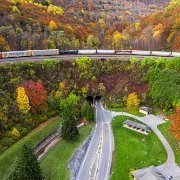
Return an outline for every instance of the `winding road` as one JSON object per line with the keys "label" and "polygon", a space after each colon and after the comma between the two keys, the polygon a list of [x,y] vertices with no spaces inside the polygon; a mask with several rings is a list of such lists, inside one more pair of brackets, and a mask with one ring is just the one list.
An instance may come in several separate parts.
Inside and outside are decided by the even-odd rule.
{"label": "winding road", "polygon": [[168,155],[167,161],[161,165],[156,167],[161,174],[165,177],[169,176],[173,176],[175,180],[179,179],[175,177],[180,177],[180,168],[176,165],[173,151],[171,147],[167,141],[158,129],[157,126],[166,122],[159,117],[152,115],[148,115],[144,117],[140,117],[124,112],[117,112],[109,111],[105,110],[101,104],[97,102],[96,107],[96,121],[97,121],[94,133],[82,163],[76,179],[79,180],[108,180],[109,178],[111,167],[112,159],[114,148],[114,140],[112,131],[111,126],[111,122],[114,117],[122,115],[132,117],[148,125],[160,139],[166,150]]}

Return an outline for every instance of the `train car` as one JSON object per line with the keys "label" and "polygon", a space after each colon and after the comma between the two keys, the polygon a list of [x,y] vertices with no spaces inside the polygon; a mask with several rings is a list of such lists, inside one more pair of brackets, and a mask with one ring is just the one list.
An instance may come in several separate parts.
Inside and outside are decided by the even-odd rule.
{"label": "train car", "polygon": [[115,50],[97,50],[97,54],[115,54]]}
{"label": "train car", "polygon": [[69,54],[69,50],[60,50],[59,54],[60,52],[60,55],[66,54]]}
{"label": "train car", "polygon": [[132,55],[140,55],[144,56],[145,55],[146,56],[151,55],[150,51],[136,50],[132,50]]}
{"label": "train car", "polygon": [[69,50],[69,54],[78,54],[78,50]]}
{"label": "train car", "polygon": [[60,55],[67,54],[69,54],[69,50],[61,50],[59,51]]}
{"label": "train car", "polygon": [[95,50],[78,50],[78,54],[83,55],[88,55],[86,54],[90,55],[95,54],[98,52]]}
{"label": "train car", "polygon": [[60,54],[62,55],[65,54],[69,55],[70,54],[78,54],[78,50],[60,50]]}
{"label": "train car", "polygon": [[131,55],[132,54],[132,50],[116,50],[116,54],[119,55]]}
{"label": "train car", "polygon": [[27,57],[31,56],[31,50],[26,50],[24,51],[16,51],[2,52],[2,58],[7,58],[22,57]]}
{"label": "train car", "polygon": [[0,52],[0,59],[2,59],[2,52]]}
{"label": "train car", "polygon": [[46,56],[55,55],[59,55],[59,49],[51,49],[49,50],[32,50],[32,56]]}
{"label": "train car", "polygon": [[168,56],[171,56],[171,52],[167,52],[159,51],[152,51],[152,55],[157,56],[166,56],[164,57]]}

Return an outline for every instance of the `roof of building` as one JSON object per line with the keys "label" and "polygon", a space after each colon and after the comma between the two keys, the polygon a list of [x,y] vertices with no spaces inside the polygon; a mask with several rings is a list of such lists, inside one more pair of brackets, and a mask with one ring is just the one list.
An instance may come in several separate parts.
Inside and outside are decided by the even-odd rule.
{"label": "roof of building", "polygon": [[162,174],[158,172],[156,168],[154,166],[150,166],[150,167],[142,169],[136,170],[132,172],[133,176],[138,180],[165,180],[165,178]]}
{"label": "roof of building", "polygon": [[127,121],[123,122],[123,124],[126,124],[131,126],[135,128],[144,129],[142,130],[149,131],[151,128],[149,126],[139,123],[129,120],[125,120]]}
{"label": "roof of building", "polygon": [[140,110],[148,111],[152,109],[151,108],[144,106],[143,106],[139,108],[141,109]]}

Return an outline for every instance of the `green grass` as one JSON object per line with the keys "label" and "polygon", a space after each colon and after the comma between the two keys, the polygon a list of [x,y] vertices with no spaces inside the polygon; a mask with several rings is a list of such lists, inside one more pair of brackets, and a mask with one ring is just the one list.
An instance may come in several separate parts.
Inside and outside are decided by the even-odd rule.
{"label": "green grass", "polygon": [[171,125],[170,121],[167,122],[167,123],[159,125],[158,128],[164,136],[169,143],[174,152],[177,165],[178,164],[180,164],[180,141],[177,141],[173,135],[169,130],[169,129]]}
{"label": "green grass", "polygon": [[[127,119],[127,117],[118,116],[113,120],[112,124],[115,143],[115,147],[114,156],[113,166],[111,176],[111,180],[127,180],[129,179],[129,175],[130,169],[139,169],[148,166],[155,165],[159,165],[166,161],[167,157],[167,154],[164,148],[164,147],[158,138],[154,133],[155,132],[150,132],[150,134],[146,136],[146,135],[133,131],[123,127],[121,123]],[[135,120],[132,118],[128,117],[128,119]],[[143,143],[143,139],[145,140]]]}
{"label": "green grass", "polygon": [[47,155],[43,158],[40,164],[43,172],[43,174],[46,180],[69,180],[69,177],[70,173],[67,167],[68,162],[75,150],[75,149],[79,147],[79,145],[83,143],[83,142],[87,137],[90,133],[92,129],[94,126],[94,124],[90,124],[88,125],[83,127],[79,129],[80,136],[74,141],[73,142],[69,142],[62,140],[57,143],[56,146],[52,147],[49,151]]}
{"label": "green grass", "polygon": [[16,158],[19,154],[21,150],[22,145],[30,141],[34,147],[39,141],[40,141],[53,131],[54,131],[57,126],[58,125],[59,125],[61,120],[59,119],[61,118],[57,117],[47,126],[43,128],[36,129],[34,130],[26,136],[21,139],[16,143],[9,148],[3,153],[0,156],[0,180],[7,179],[8,175],[11,170],[12,165]]}
{"label": "green grass", "polygon": [[135,109],[137,110],[129,110],[125,108],[107,108],[110,110],[117,112],[123,112],[121,111],[126,112],[137,116],[142,117],[147,116],[144,114],[139,112],[139,110]]}

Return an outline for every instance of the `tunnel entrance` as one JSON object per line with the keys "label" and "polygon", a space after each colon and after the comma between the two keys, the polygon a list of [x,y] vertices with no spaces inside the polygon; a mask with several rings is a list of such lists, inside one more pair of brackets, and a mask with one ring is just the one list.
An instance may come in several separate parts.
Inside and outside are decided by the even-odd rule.
{"label": "tunnel entrance", "polygon": [[87,96],[87,98],[86,98],[89,103],[92,104],[94,103],[94,99],[93,96]]}
{"label": "tunnel entrance", "polygon": [[99,101],[98,102],[102,99],[101,96],[95,96],[95,101]]}

